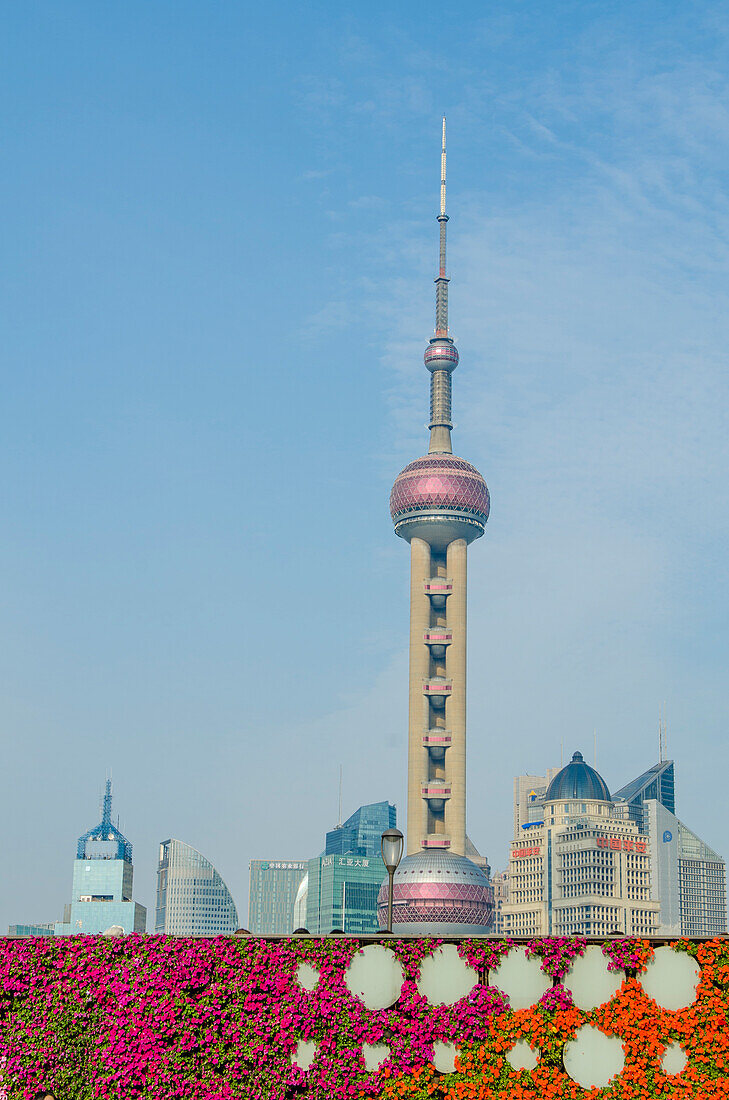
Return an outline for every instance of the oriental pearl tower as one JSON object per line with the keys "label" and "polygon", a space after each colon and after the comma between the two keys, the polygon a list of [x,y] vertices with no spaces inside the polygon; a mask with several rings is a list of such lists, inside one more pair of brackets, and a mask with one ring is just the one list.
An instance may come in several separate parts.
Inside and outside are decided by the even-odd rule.
{"label": "oriental pearl tower", "polygon": [[[425,366],[430,373],[430,437],[428,454],[409,463],[395,479],[389,503],[396,534],[411,545],[407,853],[394,875],[393,928],[398,933],[468,934],[488,932],[493,919],[493,893],[485,872],[466,856],[467,849],[476,854],[466,836],[466,625],[468,544],[483,536],[491,502],[484,478],[472,464],[452,453],[451,380],[460,358],[448,328],[448,282],[446,271],[446,132],[443,118],[439,223],[440,235],[439,270],[436,282],[435,332],[424,353]],[[378,902],[380,928],[386,926],[387,883],[383,883]]]}

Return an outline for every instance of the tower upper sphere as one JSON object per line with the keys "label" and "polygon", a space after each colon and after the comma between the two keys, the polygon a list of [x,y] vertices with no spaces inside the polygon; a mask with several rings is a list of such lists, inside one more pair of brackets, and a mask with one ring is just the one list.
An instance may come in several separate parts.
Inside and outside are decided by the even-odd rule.
{"label": "tower upper sphere", "polygon": [[430,342],[424,353],[424,362],[429,371],[446,370],[452,372],[458,366],[459,356],[456,346],[449,337],[434,337]]}

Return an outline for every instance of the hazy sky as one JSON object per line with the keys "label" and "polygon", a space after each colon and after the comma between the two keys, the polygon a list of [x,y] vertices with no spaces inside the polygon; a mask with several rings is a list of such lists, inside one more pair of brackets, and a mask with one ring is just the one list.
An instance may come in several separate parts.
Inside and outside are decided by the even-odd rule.
{"label": "hazy sky", "polygon": [[399,468],[426,449],[428,380],[421,356],[434,323],[440,114],[448,114],[451,318],[462,361],[454,379],[455,450],[481,469],[493,495],[487,535],[470,549],[469,834],[497,869],[506,863],[513,775],[556,765],[578,747],[590,761],[597,729],[600,771],[613,789],[656,761],[659,705],[666,703],[680,817],[726,856],[729,838],[721,776],[727,774],[729,375],[729,17],[725,3],[571,2],[338,3],[34,2],[6,5],[0,50],[2,274],[0,446],[0,693],[2,740],[0,931],[11,922],[60,919],[70,888],[76,837],[97,822],[103,777],[112,770],[121,825],[135,846],[135,896],[153,911],[158,841],[175,835],[216,862],[247,921],[248,859],[315,856],[336,819],[338,767],[344,765],[344,813],[367,801],[394,799],[404,822],[409,550],[392,532],[387,495]]}

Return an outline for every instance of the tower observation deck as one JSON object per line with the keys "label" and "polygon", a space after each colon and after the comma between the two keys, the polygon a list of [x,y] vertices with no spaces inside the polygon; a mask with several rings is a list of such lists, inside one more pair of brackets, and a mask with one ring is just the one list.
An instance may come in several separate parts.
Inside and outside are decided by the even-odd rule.
{"label": "tower observation deck", "polygon": [[[446,150],[444,117],[442,135],[439,228],[439,266],[436,284],[435,331],[424,353],[424,363],[430,375],[429,453],[409,463],[395,479],[389,504],[396,534],[411,544],[407,856],[395,876],[394,921],[402,914],[401,931],[415,929],[413,892],[432,880],[432,907],[421,894],[421,921],[437,931],[486,931],[492,919],[493,895],[486,875],[466,857],[466,661],[467,546],[483,535],[491,503],[484,478],[471,463],[453,454],[451,440],[452,375],[460,359],[449,330],[446,261]],[[439,863],[445,851],[450,856],[447,893],[443,870]],[[460,897],[460,882],[469,897]]]}

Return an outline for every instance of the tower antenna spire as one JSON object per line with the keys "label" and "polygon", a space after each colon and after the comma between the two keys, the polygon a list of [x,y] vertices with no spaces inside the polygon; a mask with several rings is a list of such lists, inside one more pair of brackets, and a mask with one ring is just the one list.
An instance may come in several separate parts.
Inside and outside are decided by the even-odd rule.
{"label": "tower antenna spire", "polygon": [[446,210],[446,118],[444,114],[442,121],[442,140],[441,163],[441,193],[440,214],[445,216]]}
{"label": "tower antenna spire", "polygon": [[436,337],[448,337],[448,284],[449,280],[446,274],[446,226],[449,219],[446,210],[446,119],[443,115],[442,126],[441,171],[440,190],[440,211],[437,219],[440,226],[439,272],[436,282],[436,324],[435,333]]}
{"label": "tower antenna spire", "polygon": [[427,369],[431,372],[430,429],[430,440],[429,453],[452,454],[451,435],[452,424],[451,415],[451,374],[458,364],[458,353],[453,340],[449,335],[448,306],[448,287],[449,279],[446,273],[446,226],[449,219],[446,209],[446,119],[443,115],[441,153],[440,206],[437,218],[439,225],[439,272],[435,280],[436,290],[436,304],[435,333],[426,349],[424,359]]}

